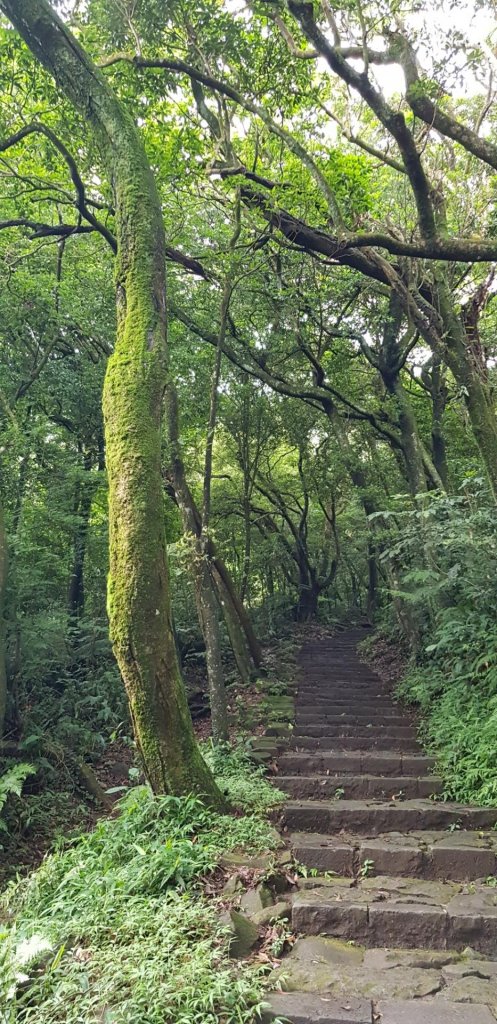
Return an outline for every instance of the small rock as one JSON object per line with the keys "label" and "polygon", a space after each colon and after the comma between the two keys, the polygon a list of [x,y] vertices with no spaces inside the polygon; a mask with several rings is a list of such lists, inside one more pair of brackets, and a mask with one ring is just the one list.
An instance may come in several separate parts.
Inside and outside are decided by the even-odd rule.
{"label": "small rock", "polygon": [[266,885],[263,883],[254,888],[248,889],[243,893],[240,905],[242,910],[251,917],[268,907],[272,902],[272,897],[270,891]]}
{"label": "small rock", "polygon": [[223,888],[223,893],[228,896],[234,895],[242,888],[242,884],[240,878],[236,874],[232,874],[227,880]]}
{"label": "small rock", "polygon": [[276,722],[268,726],[265,733],[266,736],[275,737],[283,737],[288,735],[292,732],[293,726],[289,723],[283,722],[279,721],[281,722]]}
{"label": "small rock", "polygon": [[235,959],[243,958],[249,955],[251,950],[258,940],[259,936],[258,927],[247,917],[243,914],[234,910],[224,913],[221,917],[221,921],[231,933],[229,945],[229,956]]}
{"label": "small rock", "polygon": [[272,920],[289,920],[291,917],[291,906],[283,900],[278,902],[261,910],[252,916],[252,920],[259,928],[268,926]]}
{"label": "small rock", "polygon": [[291,865],[293,862],[293,856],[291,850],[286,850],[282,851],[278,858],[278,863],[281,865]]}
{"label": "small rock", "polygon": [[225,868],[243,868],[251,870],[258,870],[269,871],[273,864],[274,859],[272,854],[264,854],[257,856],[250,856],[244,853],[231,852],[223,855],[220,859],[220,865]]}

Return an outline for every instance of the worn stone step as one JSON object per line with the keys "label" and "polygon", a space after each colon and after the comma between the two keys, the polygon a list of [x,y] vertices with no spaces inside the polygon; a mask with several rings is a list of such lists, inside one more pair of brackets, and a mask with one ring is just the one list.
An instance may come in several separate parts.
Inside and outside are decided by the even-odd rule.
{"label": "worn stone step", "polygon": [[[329,996],[310,993],[292,993],[272,993],[268,998],[266,1009],[262,1013],[261,1024],[267,1024],[275,1020],[285,1021],[289,1024],[372,1024],[372,1012],[371,1001],[367,999],[335,999]],[[482,1024],[487,1024],[483,1019]]]}
{"label": "worn stone step", "polygon": [[[444,951],[373,948],[367,949],[355,943],[348,945],[335,938],[316,936],[302,936],[296,941],[282,963],[269,978],[270,986],[287,994],[300,993],[300,1010],[306,1009],[305,996],[319,997],[318,1007],[335,1002],[352,1012],[351,993],[356,1001],[371,999],[372,1020],[380,1024],[380,1012],[388,1013],[395,1007],[404,1021],[439,1021],[433,1012],[441,1008],[442,1020],[447,1022],[447,1012],[452,1011],[455,1021],[488,1021],[487,1004],[497,1005],[497,961],[480,955],[449,950]],[[290,1001],[277,1003],[282,1010],[293,1005]],[[403,1017],[404,1006],[409,1006],[413,1016]],[[417,1016],[417,1006],[422,1006],[425,1016]],[[474,1017],[473,1008],[483,1012],[481,1018]],[[308,1006],[308,1012],[314,1012],[312,1001]],[[470,1016],[460,1016],[465,1010]]]}
{"label": "worn stone step", "polygon": [[336,834],[339,830],[370,835],[386,832],[406,832],[414,830],[466,829],[470,830],[494,828],[497,816],[497,809],[467,806],[419,799],[402,801],[321,801],[317,800],[301,801],[288,801],[280,812],[282,824],[292,831],[309,831]]}
{"label": "worn stone step", "polygon": [[442,791],[442,780],[436,776],[412,777],[395,776],[389,777],[373,775],[311,775],[278,775],[277,787],[294,799],[317,799],[334,798],[339,790],[339,799],[351,800],[369,798],[378,798],[386,800],[394,798],[400,799],[427,798]]}
{"label": "worn stone step", "polygon": [[418,1001],[414,1002],[410,1000],[400,1001],[380,1001],[374,1008],[373,1021],[377,1021],[383,1024],[495,1024],[496,1019],[488,1006],[481,1004],[468,1005],[465,1000],[455,1003],[439,999]]}
{"label": "worn stone step", "polygon": [[277,1019],[286,1021],[290,1024],[373,1024],[456,1024],[495,1024],[496,1018],[487,1005],[462,1002],[448,1002],[441,999],[379,1001],[374,1007],[370,1001],[347,998],[336,999],[325,993],[274,993],[268,999],[268,1005],[261,1018],[261,1024],[267,1024]]}
{"label": "worn stone step", "polygon": [[360,727],[379,726],[388,725],[396,728],[406,726],[413,727],[412,722],[407,715],[378,711],[368,714],[350,712],[345,710],[341,713],[331,712],[321,712],[314,710],[310,710],[303,712],[297,712],[295,723],[299,727],[305,725],[330,727],[342,725],[352,725]]}
{"label": "worn stone step", "polygon": [[358,681],[353,679],[338,679],[334,676],[332,680],[318,679],[311,683],[307,682],[299,685],[298,692],[311,693],[315,694],[323,693],[328,696],[357,693],[360,697],[364,694],[384,696],[391,696],[391,687],[382,682],[378,679],[371,679]]}
{"label": "worn stone step", "polygon": [[435,765],[435,758],[420,754],[396,753],[389,751],[372,751],[368,752],[352,751],[333,752],[320,750],[315,752],[287,751],[279,757],[278,763],[282,775],[331,773],[340,774],[365,774],[391,776],[420,776],[428,774]]}
{"label": "worn stone step", "polygon": [[361,732],[357,731],[353,736],[323,736],[319,737],[306,735],[294,735],[290,744],[293,749],[310,750],[367,750],[372,748],[384,750],[414,752],[421,751],[418,742],[412,738],[398,737],[388,732],[378,736],[365,730]]}
{"label": "worn stone step", "polygon": [[358,873],[366,863],[370,876],[383,875],[424,878],[429,880],[446,879],[462,882],[497,877],[497,834],[493,832],[458,831],[453,833],[445,831],[416,831],[408,834],[393,832],[370,838],[342,833],[336,837],[317,833],[296,833],[291,835],[290,842],[294,857],[308,869],[317,871],[321,874],[328,872],[350,877]]}
{"label": "worn stone step", "polygon": [[297,705],[296,715],[305,714],[340,716],[343,714],[367,716],[380,714],[404,717],[400,706],[389,700],[374,702],[349,701],[345,700],[341,702],[333,698],[329,701],[325,700],[302,702]]}
{"label": "worn stone step", "polygon": [[381,738],[387,736],[397,738],[408,738],[416,739],[417,730],[413,725],[375,724],[335,724],[321,723],[317,724],[303,723],[297,725],[294,731],[294,736],[305,735],[319,738],[330,736],[352,737],[357,736],[367,739],[370,734]]}
{"label": "worn stone step", "polygon": [[328,886],[299,893],[294,899],[292,909],[292,928],[297,933],[328,935],[349,942],[358,942],[366,947],[381,946],[395,948],[452,950],[461,951],[467,947],[490,956],[497,956],[497,891],[474,883],[470,892],[459,884],[411,879],[379,877],[363,879],[356,883],[341,879]]}

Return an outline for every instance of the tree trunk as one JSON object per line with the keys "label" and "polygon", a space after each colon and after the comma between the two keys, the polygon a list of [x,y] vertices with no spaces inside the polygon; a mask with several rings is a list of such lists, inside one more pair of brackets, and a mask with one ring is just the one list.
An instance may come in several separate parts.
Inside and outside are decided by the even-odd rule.
{"label": "tree trunk", "polygon": [[0,738],[3,734],[7,699],[6,647],[6,623],[4,615],[5,609],[5,596],[7,579],[8,561],[7,541],[3,518],[3,510],[0,504]]}
{"label": "tree trunk", "polygon": [[400,377],[397,375],[388,382],[388,390],[395,400],[397,408],[406,475],[411,495],[413,497],[426,491],[426,478],[424,470],[420,439],[414,414],[409,399],[404,390]]}
{"label": "tree trunk", "polygon": [[202,793],[212,804],[221,805],[222,798],[198,750],[179,669],[171,621],[161,470],[161,410],[167,375],[164,233],[160,198],[134,120],[114,95],[103,77],[46,0],[0,0],[0,5],[33,52],[93,130],[112,183],[116,213],[117,243],[117,338],[114,352],[109,361],[104,388],[104,412],[109,492],[110,563],[108,605],[113,646],[127,692],[136,740],[150,784],[156,793]]}
{"label": "tree trunk", "polygon": [[262,652],[260,644],[256,635],[249,615],[237,591],[230,573],[221,557],[216,553],[212,551],[212,540],[211,542],[211,556],[216,573],[222,582],[222,590],[219,594],[221,602],[225,593],[229,595],[231,603],[243,631],[254,666],[260,668],[262,661]]}
{"label": "tree trunk", "polygon": [[219,576],[212,560],[212,542],[208,541],[206,553],[202,549],[202,535],[200,515],[186,479],[179,438],[178,406],[176,389],[169,384],[166,400],[168,435],[170,450],[170,463],[169,472],[175,497],[180,513],[185,534],[190,535],[194,546],[192,565],[198,614],[206,652],[214,742],[228,741],[226,699],[224,695],[224,711],[221,711],[222,695],[225,691],[224,674],[222,668],[221,641],[218,617],[219,606],[223,612],[232,648],[240,675],[244,682],[250,680],[250,671],[247,667],[248,659],[246,647],[242,638],[235,633],[232,610],[221,596],[218,582]]}
{"label": "tree trunk", "polygon": [[86,456],[84,461],[85,477],[77,482],[74,508],[77,519],[74,538],[72,567],[68,587],[68,611],[69,621],[74,623],[83,615],[85,602],[84,567],[89,526],[94,489],[94,481],[90,478],[91,460]]}
{"label": "tree trunk", "polygon": [[[236,590],[229,572],[223,561],[217,553],[211,534],[207,539],[207,553],[218,598],[225,620],[227,630],[239,673],[243,681],[249,681],[252,676],[252,661],[255,668],[261,666],[262,654],[248,614]],[[169,441],[170,447],[170,472],[173,492],[181,514],[184,530],[189,533],[197,540],[201,535],[201,517],[187,482],[179,439],[179,431],[177,397],[174,387],[169,386],[167,391],[166,402]]]}
{"label": "tree trunk", "polygon": [[448,490],[448,469],[445,437],[443,427],[443,418],[446,401],[445,388],[440,359],[435,354],[431,376],[432,418],[431,439],[433,462],[445,490]]}
{"label": "tree trunk", "polygon": [[301,622],[310,621],[316,619],[318,615],[318,602],[320,591],[319,584],[315,576],[309,573],[300,571],[298,598],[294,613],[294,617],[296,621]]}
{"label": "tree trunk", "polygon": [[375,545],[369,537],[368,542],[367,558],[368,574],[367,603],[367,611],[368,619],[373,623],[377,607],[378,597],[378,569],[375,549]]}
{"label": "tree trunk", "polygon": [[231,646],[240,678],[245,683],[250,682],[256,675],[246,640],[236,608],[233,603],[231,596],[217,568],[216,561],[211,561],[212,578],[223,615]]}
{"label": "tree trunk", "polygon": [[497,421],[494,405],[489,394],[488,388],[477,362],[473,355],[470,342],[463,323],[454,308],[451,291],[443,270],[439,270],[437,297],[445,328],[445,347],[446,361],[456,381],[462,388],[474,436],[482,458],[494,497],[497,502]]}

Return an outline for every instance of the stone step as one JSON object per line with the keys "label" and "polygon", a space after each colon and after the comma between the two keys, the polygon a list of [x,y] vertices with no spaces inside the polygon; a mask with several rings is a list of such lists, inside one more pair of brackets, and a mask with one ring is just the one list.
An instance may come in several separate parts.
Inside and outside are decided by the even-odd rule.
{"label": "stone step", "polygon": [[320,738],[338,736],[342,737],[359,736],[366,739],[370,734],[381,738],[385,736],[397,738],[409,738],[416,739],[417,730],[413,725],[369,724],[364,725],[356,724],[335,724],[321,723],[315,724],[303,723],[297,725],[294,731],[295,736],[303,735]]}
{"label": "stone step", "polygon": [[354,877],[367,862],[369,874],[424,878],[429,880],[448,879],[459,882],[497,877],[497,833],[461,831],[450,833],[446,831],[415,831],[407,835],[395,832],[378,835],[374,838],[342,834],[338,836],[328,836],[317,833],[296,833],[291,835],[290,842],[294,857],[307,868],[323,874],[330,872],[343,876]]}
{"label": "stone step", "polygon": [[367,947],[381,946],[393,948],[452,950],[461,951],[467,947],[490,956],[497,956],[497,890],[472,883],[471,891],[458,884],[399,878],[379,877],[362,879],[358,883],[337,879],[333,884],[299,893],[294,899],[292,909],[292,928],[297,933],[332,936],[347,942],[357,942]]}
{"label": "stone step", "polygon": [[282,775],[330,773],[343,774],[365,774],[391,776],[425,776],[435,765],[435,759],[424,755],[396,753],[389,751],[373,751],[369,752],[351,751],[334,752],[329,751],[305,752],[287,751],[280,756],[278,762]]}
{"label": "stone step", "polygon": [[370,1001],[351,998],[335,999],[326,994],[292,992],[288,993],[275,993],[269,997],[267,1007],[261,1018],[261,1024],[267,1024],[276,1020],[283,1020],[291,1024],[373,1024],[453,1024],[495,1024],[496,1018],[485,1004],[456,1003],[438,1000],[381,1001],[373,1007]]}
{"label": "stone step", "polygon": [[296,714],[340,715],[344,714],[365,716],[376,715],[390,715],[403,717],[403,709],[390,700],[371,702],[351,701],[345,700],[341,702],[333,698],[328,701],[326,699],[298,702]]}
{"label": "stone step", "polygon": [[297,692],[300,694],[310,695],[315,696],[321,694],[326,697],[335,696],[339,698],[351,696],[355,696],[359,699],[366,697],[373,700],[377,697],[384,697],[392,699],[392,691],[391,687],[383,684],[379,681],[358,682],[351,680],[338,680],[334,678],[332,681],[321,680],[304,686],[300,683]]}
{"label": "stone step", "polygon": [[[407,776],[389,777],[363,774],[365,775],[277,775],[277,787],[293,799],[344,799],[348,800],[370,798],[379,798],[385,800],[396,798],[400,799],[427,798],[442,791],[442,780],[435,776],[413,777]],[[338,789],[339,795],[335,797]]]}
{"label": "stone step", "polygon": [[327,937],[305,936],[297,939],[290,952],[268,980],[271,987],[283,990],[271,994],[270,1001],[273,1012],[277,1011],[287,1019],[307,1021],[338,1018],[341,1024],[340,1012],[347,1011],[351,1020],[364,1020],[367,1012],[363,1002],[370,999],[371,1021],[381,1024],[385,1016],[391,1023],[432,1022],[486,1022],[495,1020],[488,1008],[489,1002],[494,1009],[497,1002],[497,961],[477,954],[462,954],[454,950],[439,951],[425,950],[366,948]]}
{"label": "stone step", "polygon": [[343,711],[342,713],[330,712],[321,713],[315,710],[310,710],[303,712],[297,712],[296,719],[296,726],[306,725],[330,727],[341,725],[352,725],[360,727],[379,726],[387,725],[395,728],[405,726],[413,727],[412,723],[408,716],[387,712],[376,711],[370,714],[366,714]]}
{"label": "stone step", "polygon": [[410,1000],[398,1001],[379,1001],[374,1008],[372,1020],[387,1024],[494,1024],[495,1018],[488,1005],[478,1004],[468,1005],[464,999],[460,1002],[453,1003],[440,1000],[426,1000],[414,1002]]}
{"label": "stone step", "polygon": [[497,809],[467,806],[419,799],[402,801],[349,801],[345,800],[325,801],[314,800],[304,801],[287,801],[280,813],[282,824],[292,831],[308,831],[335,834],[341,830],[357,834],[373,835],[386,832],[406,832],[414,830],[466,829],[470,830],[494,828],[497,817]]}
{"label": "stone step", "polygon": [[[337,1000],[323,993],[323,996],[313,993],[276,993],[268,997],[267,1007],[262,1013],[261,1024],[267,1024],[276,1020],[280,1022],[284,1020],[288,1024],[372,1024],[372,1009],[370,1000],[342,999]],[[480,1024],[487,1024],[484,1018]]]}
{"label": "stone step", "polygon": [[290,745],[293,749],[307,750],[367,750],[372,748],[384,750],[413,752],[421,751],[418,742],[411,738],[397,737],[388,732],[381,735],[375,735],[365,730],[360,732],[358,731],[352,736],[324,736],[320,737],[305,735],[294,736]]}

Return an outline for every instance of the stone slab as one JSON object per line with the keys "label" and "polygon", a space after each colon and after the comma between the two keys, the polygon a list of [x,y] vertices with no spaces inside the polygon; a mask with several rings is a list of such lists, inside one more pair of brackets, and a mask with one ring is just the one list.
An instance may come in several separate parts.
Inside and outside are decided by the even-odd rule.
{"label": "stone slab", "polygon": [[334,999],[323,995],[303,993],[277,993],[270,996],[268,1009],[263,1013],[262,1024],[272,1021],[278,1017],[286,1020],[292,1024],[371,1024],[371,1004],[369,1000],[347,999]]}
{"label": "stone slab", "polygon": [[290,745],[293,749],[314,750],[362,750],[377,749],[385,751],[412,752],[420,751],[417,741],[410,739],[388,735],[380,736],[359,736],[351,737],[327,736],[317,737],[305,735],[294,736]]}
{"label": "stone slab", "polygon": [[370,931],[368,945],[380,945],[404,946],[413,948],[444,949],[447,945],[447,913],[442,907],[428,904],[400,903],[385,902],[373,903],[369,908],[369,923]]}
{"label": "stone slab", "polygon": [[[373,737],[383,740],[387,737],[396,738],[411,738],[415,740],[417,735],[417,730],[410,725],[380,724],[340,723],[336,724],[303,722],[296,725],[295,736],[305,735],[313,737],[359,737],[369,739]],[[268,729],[267,734],[271,734]]]}
{"label": "stone slab", "polygon": [[425,829],[444,829],[458,823],[468,829],[488,828],[494,825],[497,813],[496,808],[469,807],[420,799],[392,802],[372,801],[348,801],[344,800],[329,802],[316,800],[288,801],[282,812],[282,818],[286,826],[296,831],[317,831],[335,833],[342,830],[346,832],[361,833],[371,836],[389,831],[404,832]]}
{"label": "stone slab", "polygon": [[440,790],[442,783],[434,777],[428,776],[418,778],[412,777],[373,775],[307,774],[300,773],[295,775],[278,775],[278,787],[294,799],[305,798],[314,798],[320,795],[335,798],[337,789],[342,791],[338,796],[347,800],[375,798],[385,800],[427,798]]}
{"label": "stone slab", "polygon": [[373,1019],[378,1021],[378,1024],[495,1024],[495,1018],[486,1005],[451,1002],[445,1002],[441,1000],[417,1000],[415,1001],[381,1001],[375,1005]]}

